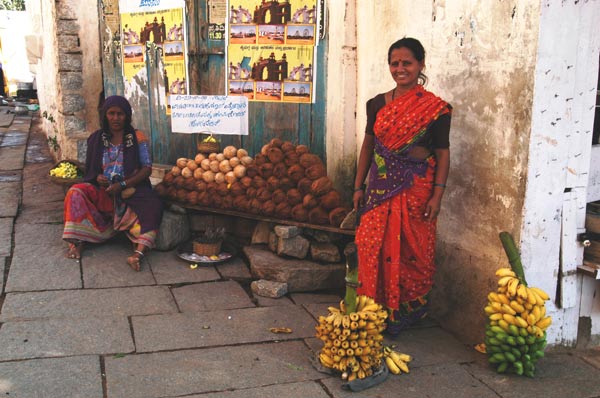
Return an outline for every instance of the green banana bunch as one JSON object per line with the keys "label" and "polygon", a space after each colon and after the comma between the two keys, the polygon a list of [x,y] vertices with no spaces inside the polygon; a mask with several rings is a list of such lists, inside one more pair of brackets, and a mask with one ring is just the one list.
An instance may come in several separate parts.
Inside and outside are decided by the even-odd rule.
{"label": "green banana bunch", "polygon": [[546,330],[550,325],[552,321],[551,317],[546,315],[545,301],[549,299],[549,295],[539,288],[530,287],[523,283],[511,269],[506,267],[497,270],[495,275],[499,278],[497,291],[488,293],[488,303],[484,310],[488,318],[485,335],[486,351],[488,355],[488,360],[496,369],[498,373],[512,372],[518,375],[534,376],[536,361],[543,357],[546,344]]}
{"label": "green banana bunch", "polygon": [[364,296],[357,296],[357,311],[347,314],[345,304],[342,299],[339,307],[330,306],[328,315],[318,317],[318,323],[315,327],[316,331],[316,337],[320,339],[324,345],[318,356],[322,365],[340,372],[343,379],[351,381],[357,378],[362,379],[373,374],[373,371],[381,367],[384,354],[383,337],[382,332],[386,326],[387,312],[371,298]]}
{"label": "green banana bunch", "polygon": [[66,161],[61,162],[55,167],[50,170],[50,175],[56,177],[68,179],[74,179],[82,176],[81,171],[76,167],[78,166]]}

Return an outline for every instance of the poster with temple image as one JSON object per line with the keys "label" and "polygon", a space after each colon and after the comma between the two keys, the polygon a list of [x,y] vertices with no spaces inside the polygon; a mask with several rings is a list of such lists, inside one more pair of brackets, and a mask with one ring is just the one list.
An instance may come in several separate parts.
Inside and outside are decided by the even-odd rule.
{"label": "poster with temple image", "polygon": [[164,67],[164,82],[165,86],[163,103],[167,103],[167,114],[170,114],[169,97],[174,94],[188,94],[187,53],[185,15],[185,3],[181,0],[120,0],[121,36],[123,59],[123,76],[126,89],[137,84],[136,82],[146,81],[147,77],[145,68],[148,61],[147,51],[153,51],[161,57]]}
{"label": "poster with temple image", "polygon": [[318,42],[316,37],[319,14],[317,0],[230,0],[228,4],[228,15],[227,90],[228,95],[244,95],[251,101],[304,103],[314,101],[313,95],[315,62],[315,47]]}

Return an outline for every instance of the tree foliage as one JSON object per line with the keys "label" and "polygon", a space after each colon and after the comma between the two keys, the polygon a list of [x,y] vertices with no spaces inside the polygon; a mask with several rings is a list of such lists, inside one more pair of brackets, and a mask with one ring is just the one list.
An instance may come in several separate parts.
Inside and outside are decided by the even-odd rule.
{"label": "tree foliage", "polygon": [[0,10],[5,10],[24,11],[25,9],[25,0],[0,0]]}

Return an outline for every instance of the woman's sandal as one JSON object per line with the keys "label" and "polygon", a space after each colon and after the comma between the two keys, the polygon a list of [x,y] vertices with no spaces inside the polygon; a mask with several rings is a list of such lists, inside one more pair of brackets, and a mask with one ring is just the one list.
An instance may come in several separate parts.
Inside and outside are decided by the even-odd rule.
{"label": "woman's sandal", "polygon": [[129,257],[128,256],[127,262],[130,267],[135,271],[139,272],[141,269],[141,261],[144,257],[144,253],[142,251],[138,250],[134,250],[134,254]]}
{"label": "woman's sandal", "polygon": [[83,242],[71,243],[70,241],[68,244],[68,249],[66,257],[70,259],[81,259],[81,254],[83,246]]}

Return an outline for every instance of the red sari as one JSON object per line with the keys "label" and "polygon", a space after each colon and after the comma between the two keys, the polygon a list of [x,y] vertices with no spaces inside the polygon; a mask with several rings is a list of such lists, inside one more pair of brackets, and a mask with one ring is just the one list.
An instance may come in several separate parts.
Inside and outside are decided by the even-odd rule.
{"label": "red sari", "polygon": [[375,139],[375,150],[369,176],[366,198],[355,240],[358,249],[360,287],[357,292],[372,297],[390,310],[390,325],[397,323],[404,325],[424,316],[427,293],[431,290],[435,268],[434,262],[436,221],[428,221],[424,216],[426,206],[432,194],[436,165],[435,157],[431,156],[424,160],[412,158],[407,155],[412,148],[420,143],[427,133],[427,127],[440,116],[451,111],[448,104],[419,85],[412,90],[387,104],[378,112],[374,127]]}

